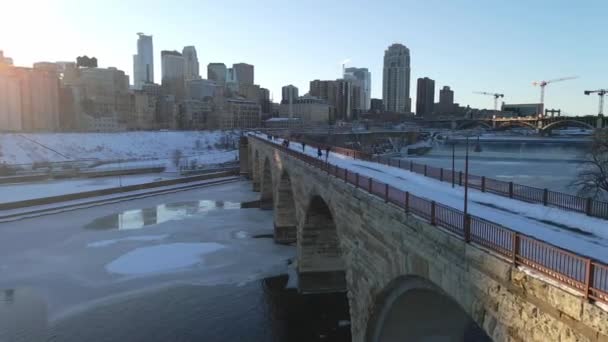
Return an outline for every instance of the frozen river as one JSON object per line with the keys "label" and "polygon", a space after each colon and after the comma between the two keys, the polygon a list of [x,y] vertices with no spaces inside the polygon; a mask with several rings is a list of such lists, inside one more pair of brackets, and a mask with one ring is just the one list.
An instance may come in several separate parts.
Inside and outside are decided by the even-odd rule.
{"label": "frozen river", "polygon": [[66,212],[0,224],[0,341],[229,341],[244,340],[267,341],[312,341],[328,338],[333,341],[349,340],[348,306],[344,295],[301,297],[294,289],[286,289],[288,264],[295,257],[295,247],[274,244],[272,240],[273,212],[241,207],[241,203],[257,200],[260,194],[252,192],[250,182],[238,182]]}

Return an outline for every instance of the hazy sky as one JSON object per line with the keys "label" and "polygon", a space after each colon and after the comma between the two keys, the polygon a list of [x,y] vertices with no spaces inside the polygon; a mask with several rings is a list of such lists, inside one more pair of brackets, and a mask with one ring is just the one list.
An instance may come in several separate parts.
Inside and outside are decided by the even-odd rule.
{"label": "hazy sky", "polygon": [[608,14],[608,0],[575,0],[460,0],[342,1],[335,0],[229,1],[138,1],[2,0],[0,4],[0,48],[19,65],[29,66],[36,61],[74,60],[77,55],[97,56],[101,67],[115,66],[133,76],[132,56],[136,51],[137,31],[154,35],[155,81],[160,82],[160,50],[180,50],[186,45],[196,45],[203,78],[208,62],[247,62],[255,65],[255,82],[273,92],[275,101],[280,100],[280,87],[290,83],[296,85],[302,94],[308,91],[308,81],[315,79],[334,79],[340,77],[342,60],[350,59],[348,66],[368,67],[372,74],[372,97],[382,97],[382,66],[384,50],[395,41],[406,45],[411,52],[413,106],[415,102],[416,78],[427,76],[436,80],[436,92],[442,85],[449,85],[455,90],[455,101],[484,109],[493,107],[493,98],[471,93],[475,91],[503,92],[508,103],[537,102],[540,89],[532,86],[531,81],[577,75],[579,79],[552,84],[547,87],[546,106],[560,109],[570,114],[597,114],[598,96],[584,96],[583,89],[608,88],[608,34],[605,30]]}

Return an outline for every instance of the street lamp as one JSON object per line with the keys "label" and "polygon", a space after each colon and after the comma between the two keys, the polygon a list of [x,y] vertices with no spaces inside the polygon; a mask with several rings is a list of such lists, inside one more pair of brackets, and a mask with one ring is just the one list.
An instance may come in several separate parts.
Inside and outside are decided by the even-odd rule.
{"label": "street lamp", "polygon": [[469,158],[469,138],[467,135],[466,139],[466,143],[465,164],[465,176],[464,203],[464,210],[465,220],[468,213],[468,180]]}
{"label": "street lamp", "polygon": [[449,140],[452,150],[452,171],[451,169],[452,177],[451,175],[452,188],[456,187],[455,186],[455,147],[456,141],[454,140]]}

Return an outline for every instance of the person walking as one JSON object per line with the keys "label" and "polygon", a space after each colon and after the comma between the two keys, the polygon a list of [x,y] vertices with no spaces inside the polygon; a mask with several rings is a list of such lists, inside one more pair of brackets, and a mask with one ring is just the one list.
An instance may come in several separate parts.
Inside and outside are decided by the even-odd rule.
{"label": "person walking", "polygon": [[304,153],[305,152],[305,148],[306,146],[305,142],[303,142],[301,143],[302,147],[302,152]]}
{"label": "person walking", "polygon": [[322,151],[321,147],[318,147],[318,151],[317,152],[318,158],[321,158],[322,156]]}
{"label": "person walking", "polygon": [[325,158],[326,164],[328,161],[329,153],[331,149],[331,146],[327,145],[326,148],[326,153]]}

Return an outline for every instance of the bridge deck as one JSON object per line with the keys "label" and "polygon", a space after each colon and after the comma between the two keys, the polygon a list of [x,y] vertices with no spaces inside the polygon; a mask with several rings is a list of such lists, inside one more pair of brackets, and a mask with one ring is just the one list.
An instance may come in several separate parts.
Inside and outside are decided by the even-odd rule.
{"label": "bridge deck", "polygon": [[[492,194],[469,191],[469,213],[558,246],[604,262],[608,262],[608,226],[605,220],[597,219],[581,214],[550,207],[518,201]],[[330,153],[329,162],[340,167],[389,184],[394,187],[457,209],[462,210],[464,202],[464,192],[462,188],[452,188],[439,181],[401,169],[373,162],[358,160],[335,153]],[[317,148],[307,147],[306,154],[316,156]],[[290,148],[295,151],[302,152],[301,144],[291,144]],[[280,144],[281,140],[274,142]]]}

